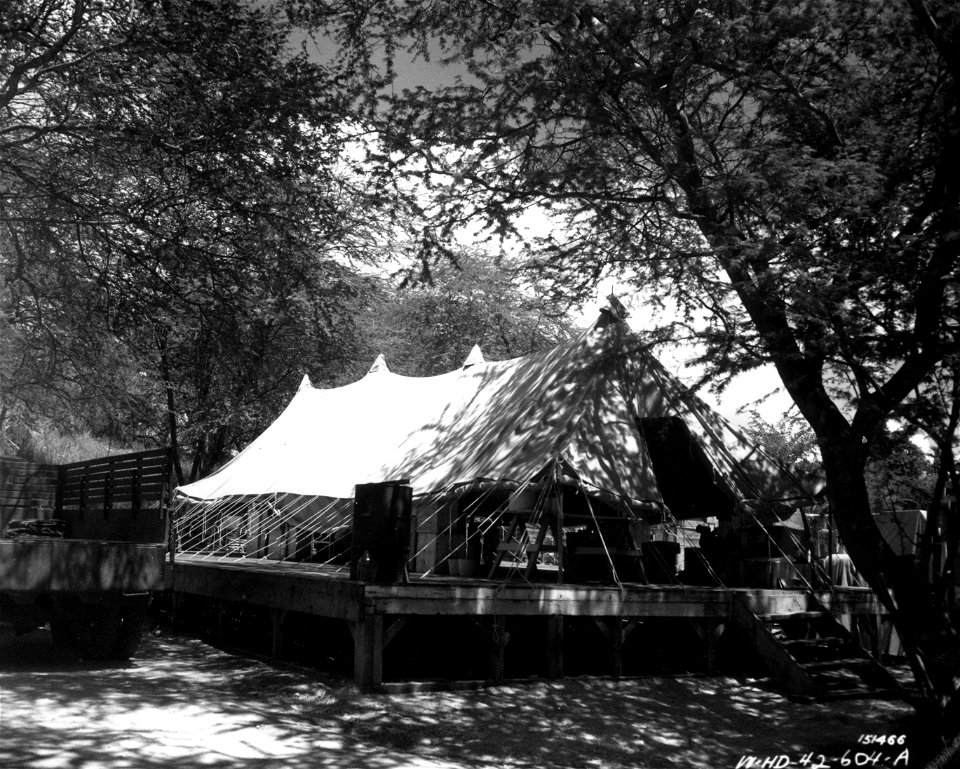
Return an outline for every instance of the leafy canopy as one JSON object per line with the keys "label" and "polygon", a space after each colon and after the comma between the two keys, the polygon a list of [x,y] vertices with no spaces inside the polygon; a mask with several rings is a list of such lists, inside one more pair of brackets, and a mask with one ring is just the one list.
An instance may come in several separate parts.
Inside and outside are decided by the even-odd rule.
{"label": "leafy canopy", "polygon": [[441,262],[426,276],[422,276],[397,290],[384,285],[375,303],[361,321],[366,330],[364,336],[371,354],[383,353],[391,371],[410,376],[429,376],[448,372],[461,367],[476,344],[486,360],[500,360],[520,356],[556,345],[570,332],[564,308],[537,294],[505,263],[494,265],[482,254],[465,252],[458,255],[455,263]]}
{"label": "leafy canopy", "polygon": [[715,374],[730,374],[772,360],[815,430],[843,417],[831,403],[828,384],[843,381],[859,408],[855,430],[868,437],[958,343],[956,289],[958,254],[957,94],[956,21],[947,5],[819,0],[791,4],[690,0],[659,2],[481,2],[452,0],[429,3],[292,3],[302,22],[324,24],[348,52],[343,61],[365,61],[364,76],[409,55],[448,63],[454,83],[395,92],[369,90],[381,111],[370,109],[396,168],[403,157],[435,188],[441,221],[483,215],[495,229],[509,227],[510,217],[534,203],[552,210],[565,225],[531,244],[530,261],[563,293],[576,297],[608,270],[621,270],[651,300],[675,304],[706,346],[704,361]]}
{"label": "leafy canopy", "polygon": [[273,11],[230,0],[166,3],[107,0],[14,0],[0,8],[0,277],[3,287],[2,384],[4,417],[30,423],[46,415],[60,424],[154,442],[182,427],[184,440],[222,446],[242,442],[302,373],[303,357],[323,357],[335,369],[348,347],[350,308],[365,286],[349,265],[365,256],[366,234],[378,226],[359,202],[364,194],[339,175],[342,121],[348,99],[330,72],[290,48],[291,25]]}

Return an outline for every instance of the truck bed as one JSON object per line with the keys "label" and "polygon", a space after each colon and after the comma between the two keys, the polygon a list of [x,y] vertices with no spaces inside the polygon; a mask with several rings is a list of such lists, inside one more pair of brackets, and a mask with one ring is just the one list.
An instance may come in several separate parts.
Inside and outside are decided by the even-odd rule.
{"label": "truck bed", "polygon": [[90,540],[37,538],[33,539],[0,539],[0,592],[77,592],[100,591],[131,593],[162,590],[164,586],[167,548],[164,543],[139,543]]}

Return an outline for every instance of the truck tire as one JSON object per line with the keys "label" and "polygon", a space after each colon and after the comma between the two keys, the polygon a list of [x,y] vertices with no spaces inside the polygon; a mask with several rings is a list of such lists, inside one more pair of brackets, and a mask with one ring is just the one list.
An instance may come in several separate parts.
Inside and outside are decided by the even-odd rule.
{"label": "truck tire", "polygon": [[129,660],[136,652],[140,644],[146,620],[145,612],[139,611],[132,611],[124,614],[110,657],[117,660]]}
{"label": "truck tire", "polygon": [[51,619],[49,623],[53,642],[56,647],[73,647],[77,645],[78,641],[75,623],[68,619]]}
{"label": "truck tire", "polygon": [[119,609],[102,606],[87,606],[76,623],[77,638],[81,656],[93,660],[103,660],[112,658],[122,621]]}

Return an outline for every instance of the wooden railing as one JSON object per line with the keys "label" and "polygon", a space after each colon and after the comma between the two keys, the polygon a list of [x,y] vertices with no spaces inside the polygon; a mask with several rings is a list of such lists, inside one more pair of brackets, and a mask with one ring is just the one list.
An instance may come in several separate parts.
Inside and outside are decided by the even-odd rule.
{"label": "wooden railing", "polygon": [[11,520],[56,518],[66,522],[66,536],[72,538],[140,542],[165,542],[167,537],[165,505],[169,492],[170,460],[166,448],[111,456],[63,465],[41,465],[9,459],[0,460],[0,520],[4,529]]}

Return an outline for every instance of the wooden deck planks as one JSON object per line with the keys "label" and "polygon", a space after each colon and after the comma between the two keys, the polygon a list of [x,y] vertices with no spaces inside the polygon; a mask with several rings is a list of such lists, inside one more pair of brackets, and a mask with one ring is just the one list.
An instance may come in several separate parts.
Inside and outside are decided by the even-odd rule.
{"label": "wooden deck planks", "polygon": [[191,556],[177,555],[174,568],[173,591],[223,600],[243,602],[266,607],[352,621],[356,621],[360,616],[363,597],[363,585],[331,571],[303,568],[303,564],[284,564],[269,561],[203,560]]}
{"label": "wooden deck planks", "polygon": [[[383,585],[350,581],[346,572],[316,565],[275,561],[203,557],[178,553],[174,575],[174,589],[178,591],[349,620],[357,619],[361,614],[394,615],[552,616],[730,618],[732,597],[740,594],[755,613],[786,614],[809,610],[811,598],[802,591],[761,589],[629,584],[622,588],[584,585],[515,584],[483,579],[414,578],[407,584]],[[881,611],[874,595],[867,589],[849,589],[818,597],[841,614],[877,614]]]}

